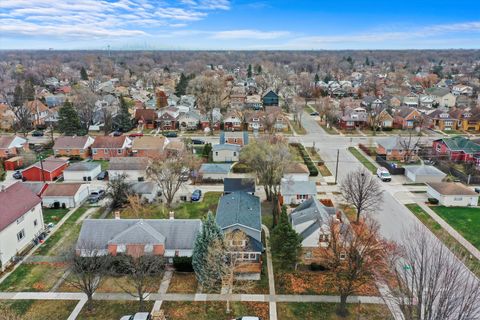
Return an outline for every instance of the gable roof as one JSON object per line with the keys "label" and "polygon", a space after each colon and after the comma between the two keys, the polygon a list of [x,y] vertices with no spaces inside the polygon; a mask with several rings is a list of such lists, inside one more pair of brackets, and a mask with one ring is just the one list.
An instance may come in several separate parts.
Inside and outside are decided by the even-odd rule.
{"label": "gable roof", "polygon": [[156,185],[154,182],[150,181],[142,181],[144,182],[140,182],[132,183],[130,188],[134,193],[138,195],[149,194],[155,193],[156,189]]}
{"label": "gable roof", "polygon": [[97,136],[94,142],[91,147],[94,148],[108,148],[119,149],[123,148],[125,142],[127,138],[126,136]]}
{"label": "gable roof", "polygon": [[142,220],[139,220],[134,224],[130,226],[118,234],[108,241],[108,244],[163,244],[165,241],[165,236],[159,232],[150,225]]}
{"label": "gable roof", "polygon": [[480,152],[480,145],[479,145],[468,139],[464,137],[460,136],[454,136],[456,137],[448,138],[444,138],[433,141],[441,141],[447,146],[450,151],[462,151],[468,154],[472,154],[475,153]]}
{"label": "gable roof", "polygon": [[417,175],[441,176],[445,178],[446,174],[447,173],[445,173],[433,166],[427,165],[415,165],[411,166],[405,166],[405,171],[411,172]]}
{"label": "gable roof", "polygon": [[48,107],[43,104],[42,102],[37,99],[38,100],[30,101],[26,102],[26,106],[30,111],[31,113],[36,114],[38,110],[38,113],[48,111]]}
{"label": "gable roof", "polygon": [[81,183],[62,183],[60,184],[54,183],[50,184],[49,184],[46,190],[43,194],[42,197],[54,197],[65,196],[69,197],[73,196],[78,192],[82,185]]}
{"label": "gable roof", "polygon": [[146,170],[148,166],[149,162],[148,158],[144,157],[115,157],[111,159],[110,158],[109,169],[107,170]]}
{"label": "gable roof", "polygon": [[0,189],[0,231],[3,230],[41,202],[40,198],[26,186],[19,182],[16,183],[4,189],[5,190]]}
{"label": "gable roof", "polygon": [[221,150],[235,151],[239,152],[241,148],[240,145],[234,144],[225,143],[223,144],[216,144],[212,146],[212,151],[223,151]]}
{"label": "gable roof", "polygon": [[234,192],[222,196],[219,200],[216,213],[216,221],[220,228],[224,229],[234,225],[240,225],[259,231],[261,230],[261,213],[260,198],[245,192]]}
{"label": "gable roof", "polygon": [[291,222],[292,226],[303,239],[305,239],[318,229],[322,228],[323,225],[328,225],[331,218],[335,216],[336,209],[332,207],[327,207],[322,204],[314,197],[304,202],[292,211],[289,218]]}
{"label": "gable roof", "polygon": [[300,181],[282,180],[280,188],[282,196],[283,195],[316,195],[317,193],[316,189],[316,185],[314,181]]}
{"label": "gable roof", "polygon": [[133,138],[132,146],[132,150],[146,149],[153,150],[163,150],[164,146],[169,142],[167,138],[163,136],[141,136],[143,137],[138,137],[134,139]]}
{"label": "gable roof", "polygon": [[53,149],[81,149],[85,148],[88,140],[89,140],[89,136],[61,136],[56,139],[54,144]]}
{"label": "gable roof", "polygon": [[254,193],[255,191],[255,180],[252,178],[225,178],[224,181],[224,193],[239,192],[239,191],[246,192]]}
{"label": "gable roof", "polygon": [[8,149],[13,141],[15,137],[13,136],[0,136],[0,149]]}
{"label": "gable roof", "polygon": [[43,163],[37,162],[33,164],[29,167],[25,169],[24,170],[24,171],[29,169],[31,168],[35,168],[42,169],[42,165],[43,167],[43,171],[50,172],[52,172],[58,169],[67,164],[68,164],[68,161],[60,158],[48,158],[44,160],[43,159]]}
{"label": "gable roof", "polygon": [[426,184],[428,186],[435,190],[442,195],[462,195],[479,196],[476,192],[460,183],[448,182],[431,182]]}
{"label": "gable roof", "polygon": [[227,163],[203,163],[200,168],[199,171],[201,173],[211,173],[228,174],[230,171],[232,165]]}
{"label": "gable roof", "polygon": [[38,196],[42,196],[41,195],[48,186],[49,185],[43,182],[20,182],[27,188]]}
{"label": "gable roof", "polygon": [[135,119],[136,121],[140,120],[149,121],[153,121],[157,119],[157,114],[156,110],[152,109],[136,109],[135,112]]}
{"label": "gable roof", "polygon": [[67,169],[66,167],[65,172],[82,171],[91,171],[101,166],[101,164],[97,162],[90,162],[80,161],[82,162],[78,162],[71,164]]}

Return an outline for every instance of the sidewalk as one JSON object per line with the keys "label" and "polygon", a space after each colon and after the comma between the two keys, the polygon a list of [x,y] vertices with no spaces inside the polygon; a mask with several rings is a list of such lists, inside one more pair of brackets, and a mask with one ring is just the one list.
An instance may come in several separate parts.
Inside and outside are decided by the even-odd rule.
{"label": "sidewalk", "polygon": [[416,202],[423,210],[429,214],[429,216],[442,226],[443,230],[444,229],[463,246],[476,258],[480,260],[480,251],[475,247],[468,241],[459,233],[445,221],[439,216],[423,202]]}
{"label": "sidewalk", "polygon": [[275,286],[273,270],[273,266],[270,245],[269,246],[270,237],[269,228],[262,224],[262,229],[265,233],[266,248],[267,264],[267,268],[269,284],[269,312],[270,320],[277,320],[277,308],[275,299],[276,295],[275,290]]}

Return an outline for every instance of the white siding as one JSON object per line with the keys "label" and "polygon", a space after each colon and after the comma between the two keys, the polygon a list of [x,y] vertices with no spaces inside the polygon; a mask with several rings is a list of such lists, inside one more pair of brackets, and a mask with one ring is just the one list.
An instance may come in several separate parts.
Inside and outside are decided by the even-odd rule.
{"label": "white siding", "polygon": [[309,179],[309,173],[287,173],[289,174],[284,174],[284,177],[282,177],[286,180],[293,181],[308,181]]}
{"label": "white siding", "polygon": [[65,181],[87,181],[83,179],[85,178],[83,177],[90,177],[91,180],[93,180],[100,174],[101,170],[101,166],[99,166],[94,169],[90,171],[64,171],[63,175]]}
{"label": "white siding", "polygon": [[86,184],[82,185],[74,196],[42,196],[43,207],[52,207],[55,202],[59,202],[61,208],[65,203],[66,208],[72,208],[80,206],[88,197],[90,193],[89,185]]}
{"label": "white siding", "polygon": [[239,161],[239,152],[237,151],[225,150],[222,150],[218,151],[212,151],[213,155],[213,161],[216,162],[235,162]]}
{"label": "white siding", "polygon": [[442,195],[428,185],[427,192],[428,196],[439,200],[439,205],[450,206],[473,206],[477,205],[479,196],[477,195],[462,195],[464,196],[459,195],[453,196],[455,195]]}
{"label": "white siding", "polygon": [[119,176],[123,174],[127,174],[126,180],[131,181],[139,181],[139,179],[137,178],[143,177],[144,180],[148,180],[145,178],[147,178],[146,171],[144,170],[108,170],[109,178],[110,179],[114,179]]}

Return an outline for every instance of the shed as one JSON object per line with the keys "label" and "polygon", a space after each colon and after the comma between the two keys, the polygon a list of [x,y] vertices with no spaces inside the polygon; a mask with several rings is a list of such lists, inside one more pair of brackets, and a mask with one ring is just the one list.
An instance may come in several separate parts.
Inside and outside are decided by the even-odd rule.
{"label": "shed", "polygon": [[405,176],[413,182],[417,183],[440,182],[445,178],[446,174],[433,166],[421,165],[417,165],[413,166],[405,166]]}
{"label": "shed", "polygon": [[44,207],[65,208],[72,208],[80,206],[88,197],[90,193],[89,184],[71,183],[54,183],[49,185],[45,191],[42,196],[42,202]]}
{"label": "shed", "polygon": [[73,164],[67,168],[64,172],[64,181],[91,181],[101,173],[101,167],[100,163],[90,162],[79,162]]}
{"label": "shed", "polygon": [[53,181],[57,179],[61,176],[68,165],[68,161],[58,158],[47,158],[41,162],[37,162],[22,171],[22,175],[26,181]]}
{"label": "shed", "polygon": [[5,170],[10,171],[18,169],[23,166],[23,157],[21,156],[17,156],[5,160],[4,163]]}
{"label": "shed", "polygon": [[212,180],[221,181],[228,176],[229,173],[232,165],[228,163],[205,163],[200,166],[199,172],[203,180]]}
{"label": "shed", "polygon": [[439,204],[446,206],[477,206],[478,204],[479,195],[471,189],[467,187],[460,183],[446,182],[433,182],[431,183],[427,183],[427,193],[429,197],[434,198],[439,200]]}

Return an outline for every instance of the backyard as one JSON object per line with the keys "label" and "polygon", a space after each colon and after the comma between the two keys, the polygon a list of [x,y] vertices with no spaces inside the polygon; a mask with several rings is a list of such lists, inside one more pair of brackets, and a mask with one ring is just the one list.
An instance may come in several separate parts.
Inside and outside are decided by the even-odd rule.
{"label": "backyard", "polygon": [[53,223],[55,224],[62,219],[69,210],[70,209],[58,208],[60,209],[47,208],[43,208],[43,217],[45,225],[50,224],[48,223]]}

